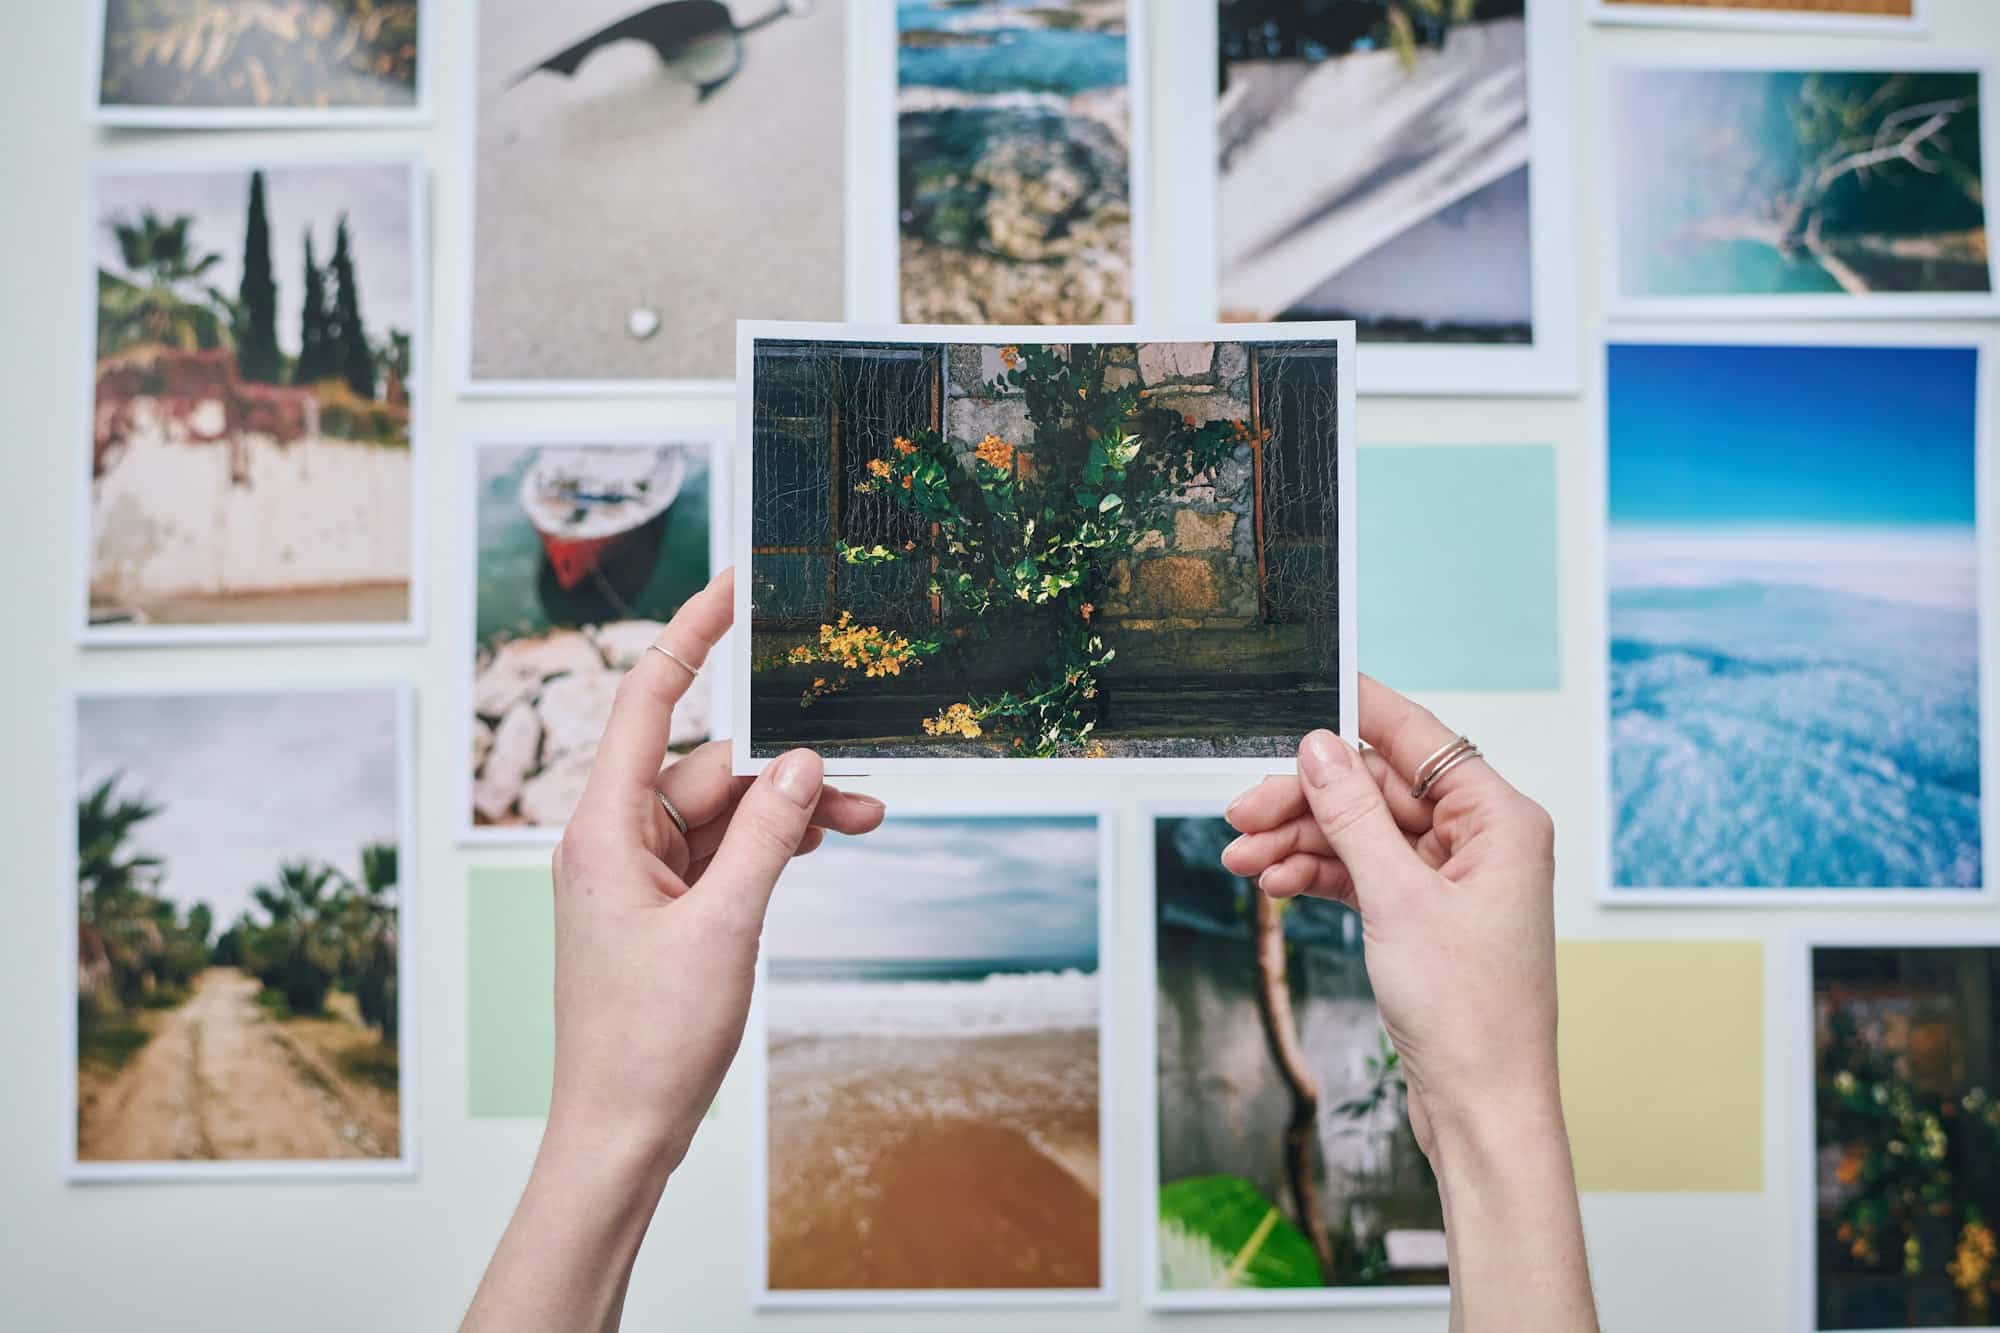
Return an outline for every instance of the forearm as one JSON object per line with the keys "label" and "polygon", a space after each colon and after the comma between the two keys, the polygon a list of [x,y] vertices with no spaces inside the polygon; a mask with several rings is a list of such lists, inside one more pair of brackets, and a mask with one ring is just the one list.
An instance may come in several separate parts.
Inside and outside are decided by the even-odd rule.
{"label": "forearm", "polygon": [[618,1327],[633,1264],[672,1167],[672,1155],[653,1143],[620,1141],[617,1136],[566,1121],[552,1116],[528,1184],[461,1325],[461,1333],[605,1333]]}
{"label": "forearm", "polygon": [[1517,1107],[1489,1107],[1456,1127],[1441,1126],[1434,1155],[1444,1207],[1452,1291],[1451,1333],[1501,1333],[1531,1328],[1546,1333],[1598,1333],[1573,1170],[1559,1101],[1552,1091]]}

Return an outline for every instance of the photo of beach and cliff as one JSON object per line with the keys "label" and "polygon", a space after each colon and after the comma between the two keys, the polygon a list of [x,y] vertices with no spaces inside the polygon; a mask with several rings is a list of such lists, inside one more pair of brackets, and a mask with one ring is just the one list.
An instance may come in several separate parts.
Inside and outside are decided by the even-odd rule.
{"label": "photo of beach and cliff", "polygon": [[1161,1305],[1216,1309],[1247,1308],[1278,1301],[1295,1304],[1301,1289],[1324,1289],[1337,1302],[1348,1289],[1420,1286],[1444,1295],[1445,1249],[1437,1184],[1410,1130],[1401,1063],[1381,1027],[1363,957],[1359,916],[1345,906],[1319,898],[1271,899],[1221,867],[1218,856],[1236,834],[1220,817],[1160,816],[1152,822],[1156,967],[1157,1269],[1150,1282]]}
{"label": "photo of beach and cliff", "polygon": [[[620,679],[659,635],[669,617],[709,579],[712,511],[710,441],[552,441],[545,443],[484,442],[477,446],[474,501],[477,540],[467,826],[559,834],[581,794]],[[671,751],[677,756],[710,738],[715,725],[711,674],[699,675],[674,710]]]}
{"label": "photo of beach and cliff", "polygon": [[1978,495],[1979,349],[1949,346],[1613,344],[1608,348],[1610,896],[1633,891],[1975,889],[1983,884]]}
{"label": "photo of beach and cliff", "polygon": [[773,901],[764,946],[765,1259],[761,1285],[766,1303],[805,1304],[834,1293],[988,1292],[1093,1292],[1105,1284],[1101,1058],[1106,1018],[1100,954],[1102,831],[1096,815],[896,815],[864,840],[833,839],[796,865]]}
{"label": "photo of beach and cliff", "polygon": [[1216,9],[1221,63],[1216,107],[1218,280],[1221,317],[1229,321],[1354,319],[1363,342],[1525,344],[1535,341],[1530,203],[1529,10],[1555,0],[1472,0],[1468,3],[1300,5],[1283,0],[1221,0]]}
{"label": "photo of beach and cliff", "polygon": [[88,633],[110,639],[210,635],[406,628],[413,617],[413,387],[421,306],[416,174],[408,163],[383,164],[298,167],[250,164],[189,170],[106,170],[96,178],[93,246],[96,356],[89,442],[80,462],[90,476]]}
{"label": "photo of beach and cliff", "polygon": [[900,319],[912,323],[1118,323],[1133,318],[1132,122],[1126,0],[896,0],[898,173],[900,220]]}

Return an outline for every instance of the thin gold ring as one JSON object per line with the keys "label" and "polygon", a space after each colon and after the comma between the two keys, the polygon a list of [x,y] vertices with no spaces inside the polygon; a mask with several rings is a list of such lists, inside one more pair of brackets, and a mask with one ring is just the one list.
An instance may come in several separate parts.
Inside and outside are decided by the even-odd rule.
{"label": "thin gold ring", "polygon": [[699,668],[692,665],[675,653],[658,643],[648,645],[648,650],[659,653],[666,658],[686,671],[692,676],[699,676]]}
{"label": "thin gold ring", "polygon": [[664,792],[656,788],[655,794],[661,806],[683,837],[687,837],[689,830],[688,823]]}

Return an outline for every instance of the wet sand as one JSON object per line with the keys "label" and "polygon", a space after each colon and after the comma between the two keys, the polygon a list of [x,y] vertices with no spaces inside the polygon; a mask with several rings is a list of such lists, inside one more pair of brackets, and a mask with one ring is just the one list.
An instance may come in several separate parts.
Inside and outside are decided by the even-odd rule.
{"label": "wet sand", "polygon": [[1053,1288],[1092,1288],[1100,1283],[1097,1034],[1091,1030],[961,1038],[817,1037],[774,1043],[770,1059],[768,1225],[770,1289],[775,1290]]}

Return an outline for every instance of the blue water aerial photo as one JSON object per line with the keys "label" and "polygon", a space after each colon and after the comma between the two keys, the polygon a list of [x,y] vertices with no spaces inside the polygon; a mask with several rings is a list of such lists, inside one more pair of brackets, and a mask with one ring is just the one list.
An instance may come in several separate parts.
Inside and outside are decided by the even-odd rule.
{"label": "blue water aerial photo", "polygon": [[1971,347],[1614,345],[1608,350],[1609,658],[1613,889],[1970,889],[1982,886],[1977,493],[1979,353]]}

